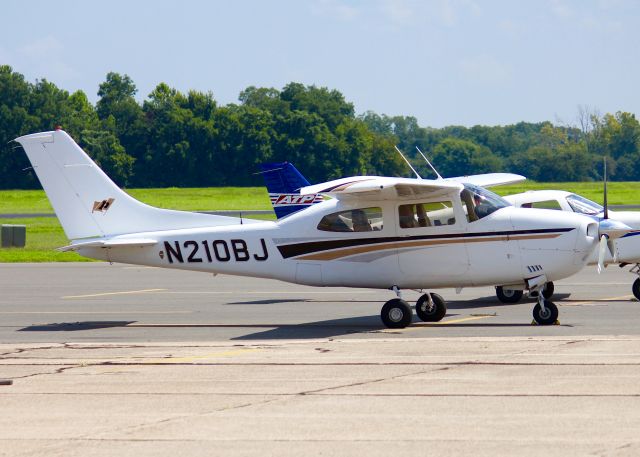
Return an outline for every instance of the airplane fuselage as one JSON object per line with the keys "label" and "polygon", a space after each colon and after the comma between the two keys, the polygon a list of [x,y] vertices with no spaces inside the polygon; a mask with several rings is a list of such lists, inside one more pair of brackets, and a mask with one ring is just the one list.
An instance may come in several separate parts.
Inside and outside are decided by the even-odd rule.
{"label": "airplane fuselage", "polygon": [[551,281],[572,275],[581,269],[593,249],[593,240],[587,237],[589,219],[579,216],[569,220],[566,213],[556,220],[546,211],[525,210],[511,207],[503,208],[477,221],[469,222],[460,203],[455,201],[451,209],[455,222],[438,226],[402,228],[399,219],[397,202],[375,202],[382,212],[382,222],[375,229],[359,232],[338,232],[324,231],[316,228],[325,215],[356,208],[337,200],[330,200],[314,206],[279,221],[196,229],[141,233],[134,236],[158,240],[157,245],[132,248],[86,248],[79,250],[80,254],[109,261],[226,274],[262,277],[315,286],[342,286],[386,289],[395,286],[414,289],[502,284],[521,284],[527,279],[544,274]]}

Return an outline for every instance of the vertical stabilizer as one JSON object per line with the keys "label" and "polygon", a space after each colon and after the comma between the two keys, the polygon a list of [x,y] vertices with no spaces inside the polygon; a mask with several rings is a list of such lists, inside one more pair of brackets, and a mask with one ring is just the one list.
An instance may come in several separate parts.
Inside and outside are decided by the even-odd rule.
{"label": "vertical stabilizer", "polygon": [[322,196],[318,194],[300,195],[300,189],[310,185],[307,179],[289,162],[284,162],[280,163],[266,163],[261,165],[262,172],[272,205],[278,219],[282,218],[288,215],[306,208],[312,205],[323,201]]}
{"label": "vertical stabilizer", "polygon": [[236,224],[240,221],[236,218],[154,208],[138,201],[121,190],[74,141],[67,133],[61,130],[31,134],[16,139],[23,147],[59,219],[68,238],[74,240],[141,232]]}

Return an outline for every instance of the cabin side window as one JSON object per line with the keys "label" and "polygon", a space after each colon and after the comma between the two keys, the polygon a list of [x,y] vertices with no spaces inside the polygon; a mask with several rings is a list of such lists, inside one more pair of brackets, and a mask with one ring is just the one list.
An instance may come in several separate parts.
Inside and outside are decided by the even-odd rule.
{"label": "cabin side window", "polygon": [[399,216],[399,224],[402,229],[410,228],[429,227],[434,226],[453,225],[456,221],[454,213],[453,203],[450,201],[442,201],[440,202],[432,202],[400,205],[398,208]]}
{"label": "cabin side window", "polygon": [[522,204],[521,207],[526,208],[548,209],[555,210],[562,210],[561,206],[557,200],[546,200],[548,201],[543,201],[527,203]]}
{"label": "cabin side window", "polygon": [[365,208],[342,211],[326,215],[322,218],[317,227],[317,230],[335,232],[358,232],[379,231],[383,229],[382,209],[378,207]]}

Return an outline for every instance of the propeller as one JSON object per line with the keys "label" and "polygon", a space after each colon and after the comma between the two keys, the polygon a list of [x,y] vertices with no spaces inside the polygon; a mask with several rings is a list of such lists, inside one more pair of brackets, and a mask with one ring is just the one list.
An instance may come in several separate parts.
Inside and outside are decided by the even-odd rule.
{"label": "propeller", "polygon": [[603,201],[604,205],[603,219],[599,222],[598,229],[599,242],[597,272],[601,273],[606,266],[604,262],[607,248],[609,250],[614,262],[617,262],[617,253],[615,249],[614,240],[623,236],[632,230],[629,226],[621,222],[609,219],[607,192],[607,164],[606,157],[604,157],[603,175],[604,181],[604,196]]}

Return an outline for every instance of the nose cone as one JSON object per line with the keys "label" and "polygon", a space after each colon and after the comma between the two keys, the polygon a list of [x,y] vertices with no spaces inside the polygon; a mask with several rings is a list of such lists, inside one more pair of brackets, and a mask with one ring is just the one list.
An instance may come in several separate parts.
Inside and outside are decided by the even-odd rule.
{"label": "nose cone", "polygon": [[605,235],[610,239],[615,239],[623,236],[633,230],[630,226],[618,220],[610,219],[604,219],[599,222],[599,236]]}

